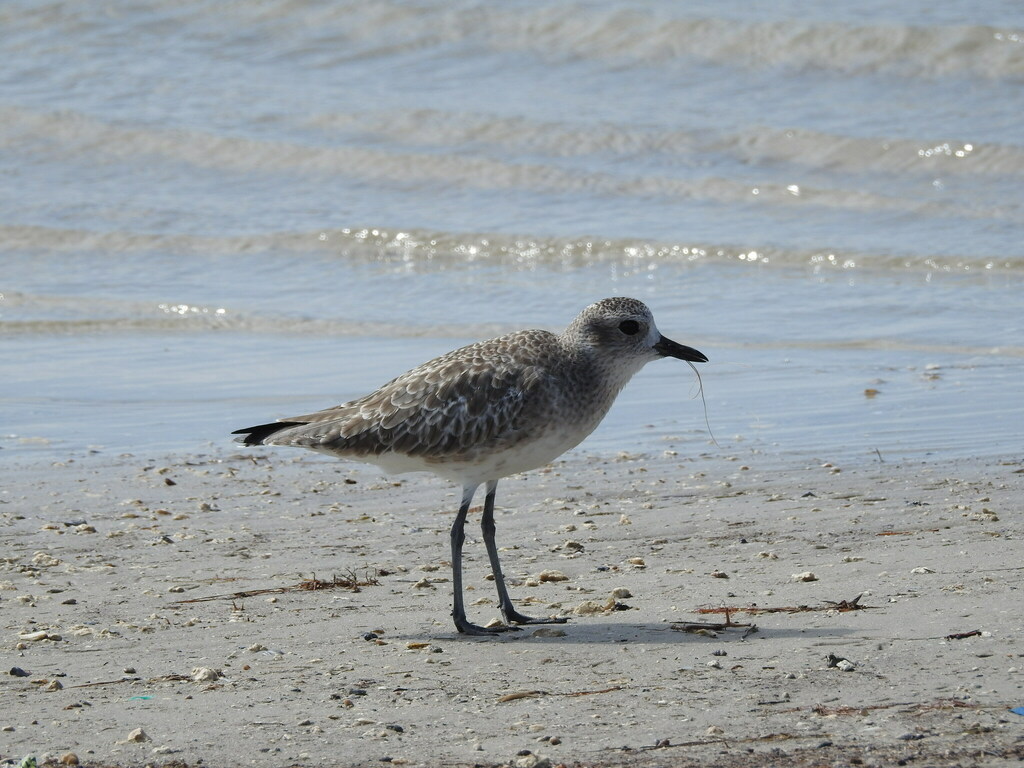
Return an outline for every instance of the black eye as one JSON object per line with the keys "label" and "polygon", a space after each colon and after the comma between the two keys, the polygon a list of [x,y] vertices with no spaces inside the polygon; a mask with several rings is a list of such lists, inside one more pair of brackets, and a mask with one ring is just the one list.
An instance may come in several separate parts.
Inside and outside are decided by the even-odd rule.
{"label": "black eye", "polygon": [[625,320],[619,324],[619,330],[623,333],[630,336],[637,334],[640,329],[640,324],[634,320]]}

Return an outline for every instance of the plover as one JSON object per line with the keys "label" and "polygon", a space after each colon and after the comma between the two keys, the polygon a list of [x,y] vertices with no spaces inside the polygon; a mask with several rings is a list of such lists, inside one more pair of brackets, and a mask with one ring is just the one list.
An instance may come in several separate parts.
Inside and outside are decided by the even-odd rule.
{"label": "plover", "polygon": [[[666,356],[690,362],[707,362],[705,354],[660,335],[648,306],[632,298],[608,298],[586,307],[560,335],[543,330],[525,330],[462,347],[416,367],[363,397],[326,410],[237,430],[244,445],[297,446],[338,457],[372,463],[389,473],[427,471],[462,485],[462,500],[450,532],[453,583],[453,620],[460,634],[487,635],[530,624],[565,623],[565,617],[533,618],[517,611],[506,589],[495,541],[494,505],[497,482],[503,477],[543,466],[580,443],[598,426],[622,388],[647,363]],[[481,527],[505,625],[483,627],[467,620],[462,589],[462,553],[465,523],[475,492],[482,483],[487,487]]]}

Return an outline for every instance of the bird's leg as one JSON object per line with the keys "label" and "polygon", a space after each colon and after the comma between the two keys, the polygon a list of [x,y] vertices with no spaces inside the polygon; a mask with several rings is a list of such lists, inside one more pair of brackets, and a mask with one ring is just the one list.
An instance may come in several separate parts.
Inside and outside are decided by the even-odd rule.
{"label": "bird's leg", "polygon": [[565,623],[567,618],[536,618],[527,616],[518,612],[515,608],[509,595],[505,584],[495,540],[494,506],[497,481],[492,481],[487,483],[487,491],[481,525],[483,538],[490,562],[498,594],[500,610],[506,622],[518,624],[534,624]]}
{"label": "bird's leg", "polygon": [[476,485],[464,487],[462,503],[451,529],[451,549],[454,598],[452,615],[457,630],[461,633],[472,635],[490,635],[514,629],[514,627],[504,626],[488,628],[471,623],[467,620],[464,603],[462,579],[462,552],[465,536],[464,526],[471,502],[476,489]]}

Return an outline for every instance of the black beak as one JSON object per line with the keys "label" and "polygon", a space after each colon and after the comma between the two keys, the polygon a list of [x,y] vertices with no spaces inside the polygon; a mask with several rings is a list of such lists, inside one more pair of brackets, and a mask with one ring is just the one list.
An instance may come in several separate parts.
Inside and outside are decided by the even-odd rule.
{"label": "black beak", "polygon": [[663,336],[661,336],[659,341],[654,345],[654,349],[663,356],[672,357],[686,361],[697,362],[707,362],[708,358],[702,353],[697,350],[673,341]]}

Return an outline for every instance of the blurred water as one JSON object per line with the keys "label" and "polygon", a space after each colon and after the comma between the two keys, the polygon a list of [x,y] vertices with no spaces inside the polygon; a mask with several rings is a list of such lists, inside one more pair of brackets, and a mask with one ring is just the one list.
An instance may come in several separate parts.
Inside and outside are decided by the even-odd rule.
{"label": "blurred water", "polygon": [[664,333],[703,350],[713,361],[702,369],[709,420],[720,446],[709,442],[691,370],[667,361],[651,366],[633,383],[589,445],[592,450],[766,451],[832,457],[995,455],[1019,452],[1024,211],[1024,141],[1024,8],[1003,1],[941,7],[921,2],[833,8],[792,0],[778,3],[482,2],[109,2],[103,6],[11,0],[0,6],[4,67],[0,69],[0,447],[0,460],[83,451],[193,451],[252,421],[323,407],[362,393],[420,361],[467,341],[522,327],[562,328],[582,306],[607,295],[634,295],[650,303]]}

